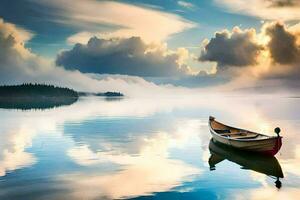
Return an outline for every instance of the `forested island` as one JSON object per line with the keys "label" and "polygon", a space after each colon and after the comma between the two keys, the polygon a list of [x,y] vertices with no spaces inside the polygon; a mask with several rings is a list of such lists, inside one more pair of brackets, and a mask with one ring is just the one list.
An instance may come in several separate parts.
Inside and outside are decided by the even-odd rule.
{"label": "forested island", "polygon": [[0,97],[3,98],[3,97],[8,98],[12,97],[15,98],[19,98],[32,97],[30,98],[39,97],[67,97],[78,98],[78,93],[72,89],[43,84],[34,84],[28,83],[30,84],[14,85],[8,85],[0,86]]}
{"label": "forested island", "polygon": [[122,97],[125,95],[119,92],[113,92],[97,93],[82,92],[78,92],[79,96],[96,96],[111,97]]}
{"label": "forested island", "polygon": [[67,88],[57,87],[52,85],[40,84],[34,84],[28,83],[30,84],[14,85],[8,85],[0,86],[0,108],[4,108],[27,109],[38,109],[51,108],[63,105],[69,105],[77,101],[79,96],[77,92],[71,89]]}
{"label": "forested island", "polygon": [[65,105],[69,105],[77,101],[80,96],[85,96],[89,95],[110,97],[125,96],[118,92],[93,93],[78,92],[72,89],[50,85],[42,84],[37,84],[27,83],[29,84],[15,85],[6,85],[0,86],[0,108],[4,108],[27,109],[40,109],[51,108],[60,106]]}

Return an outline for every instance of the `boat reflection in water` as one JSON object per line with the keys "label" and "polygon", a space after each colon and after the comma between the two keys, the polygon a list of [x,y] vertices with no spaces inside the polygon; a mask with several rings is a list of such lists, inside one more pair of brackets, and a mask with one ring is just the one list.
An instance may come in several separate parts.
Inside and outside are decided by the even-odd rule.
{"label": "boat reflection in water", "polygon": [[219,143],[215,142],[211,139],[209,146],[209,148],[211,155],[208,162],[211,170],[215,170],[216,166],[215,165],[221,162],[226,159],[239,165],[244,169],[249,169],[266,175],[276,179],[275,184],[276,188],[281,188],[281,182],[279,179],[284,177],[281,167],[277,159],[273,156],[267,156],[243,151],[232,148]]}

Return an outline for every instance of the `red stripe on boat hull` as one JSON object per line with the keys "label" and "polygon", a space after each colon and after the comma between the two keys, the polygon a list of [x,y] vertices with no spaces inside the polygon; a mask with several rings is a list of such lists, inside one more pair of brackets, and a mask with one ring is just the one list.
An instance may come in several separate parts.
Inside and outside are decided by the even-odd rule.
{"label": "red stripe on boat hull", "polygon": [[282,137],[278,137],[275,144],[274,148],[271,150],[261,152],[266,155],[270,155],[273,156],[277,154],[277,153],[280,149],[282,145]]}

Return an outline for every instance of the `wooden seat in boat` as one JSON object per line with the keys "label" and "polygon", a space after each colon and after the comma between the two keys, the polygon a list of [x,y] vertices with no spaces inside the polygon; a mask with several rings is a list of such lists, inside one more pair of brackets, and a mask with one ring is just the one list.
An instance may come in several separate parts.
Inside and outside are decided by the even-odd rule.
{"label": "wooden seat in boat", "polygon": [[256,134],[250,134],[252,135],[240,136],[241,135],[234,136],[231,138],[238,139],[253,139],[259,136]]}
{"label": "wooden seat in boat", "polygon": [[221,129],[217,129],[219,130],[215,130],[216,132],[220,134],[229,133],[231,132],[230,129],[223,129],[225,130]]}
{"label": "wooden seat in boat", "polygon": [[235,132],[231,133],[220,134],[221,136],[225,136],[236,139],[247,139],[254,138],[258,136],[259,135],[254,133],[240,132]]}

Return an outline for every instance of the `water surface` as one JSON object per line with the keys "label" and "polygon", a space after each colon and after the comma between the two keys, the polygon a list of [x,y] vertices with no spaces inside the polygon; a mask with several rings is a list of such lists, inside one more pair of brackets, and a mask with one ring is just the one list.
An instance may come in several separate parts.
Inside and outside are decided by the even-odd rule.
{"label": "water surface", "polygon": [[[0,127],[0,199],[139,199],[296,199],[300,193],[300,135],[298,131],[300,127],[300,98],[248,97],[210,97],[199,98],[178,98],[168,99],[130,98],[118,99],[114,101],[99,97],[82,98],[72,105],[43,110],[16,110],[0,109],[1,122]],[[213,166],[208,162],[213,153],[209,150],[210,136],[207,124],[209,114],[214,116],[219,120],[237,126],[272,135],[274,127],[281,126],[283,138],[283,147],[274,160],[268,161],[270,170],[266,167],[262,170],[255,169],[255,158],[250,158],[244,167],[236,160],[239,155],[221,155],[214,155],[214,159],[221,159]],[[280,178],[281,188],[276,187],[274,172],[270,173],[278,164],[285,178]]]}

